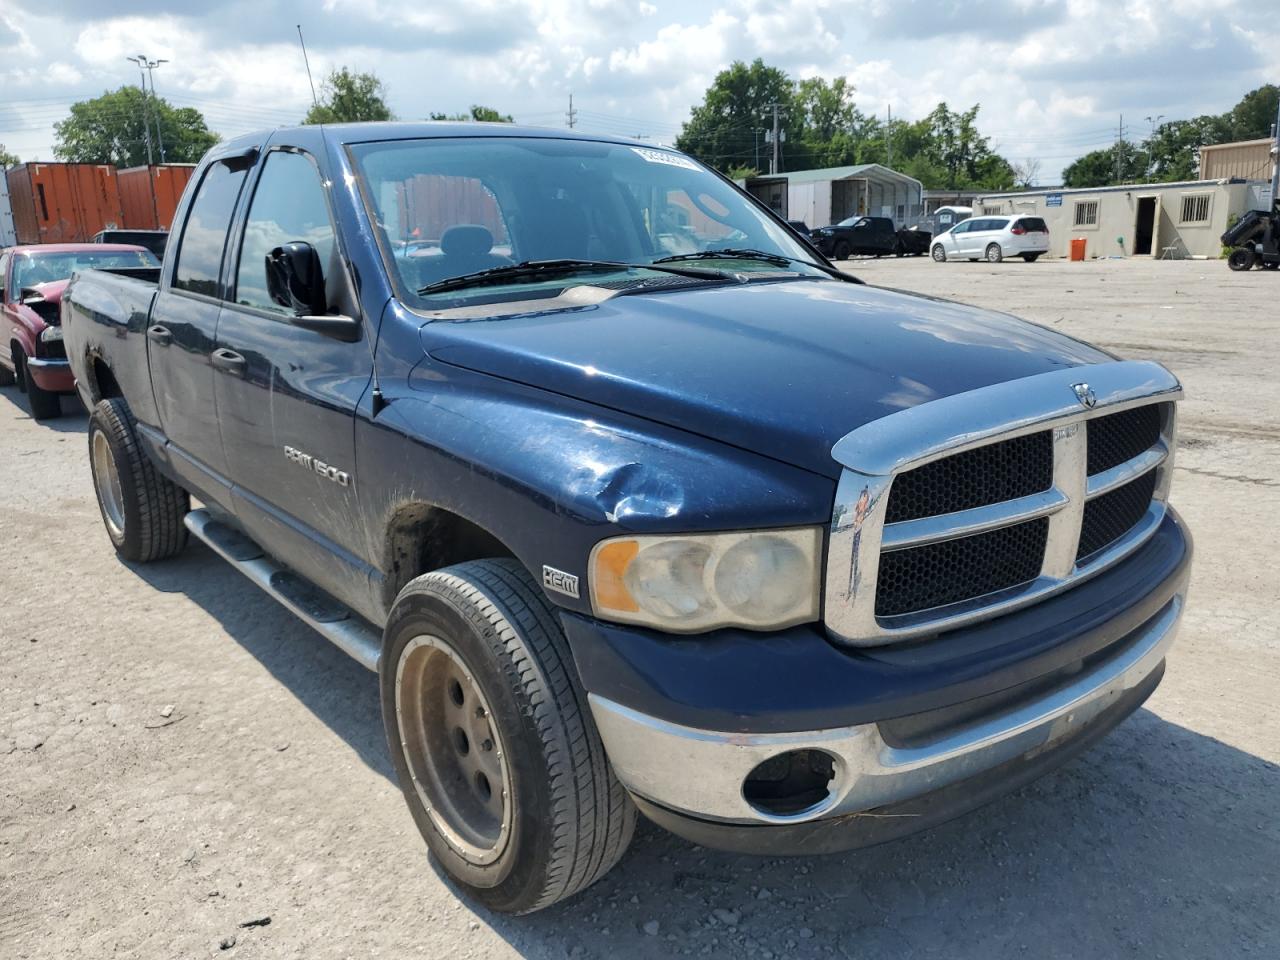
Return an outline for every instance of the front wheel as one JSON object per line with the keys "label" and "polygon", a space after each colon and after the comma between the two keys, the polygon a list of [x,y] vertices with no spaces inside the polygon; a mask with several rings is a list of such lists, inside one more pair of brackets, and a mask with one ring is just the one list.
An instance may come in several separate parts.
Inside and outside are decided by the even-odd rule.
{"label": "front wheel", "polygon": [[159,473],[139,445],[132,415],[123,399],[101,400],[92,411],[88,433],[90,462],[95,489],[105,527],[116,551],[124,559],[137,562],[151,562],[176,555],[187,543],[187,531],[183,520],[190,507],[187,492]]}
{"label": "front wheel", "polygon": [[988,245],[985,252],[985,259],[991,263],[1000,263],[1003,259],[1003,254],[1001,246],[997,243],[993,243]]}
{"label": "front wheel", "polygon": [[931,255],[934,262],[945,262],[947,258],[945,250],[941,244],[937,244],[932,247]]}
{"label": "front wheel", "polygon": [[1228,257],[1228,266],[1233,271],[1248,271],[1255,265],[1256,255],[1252,249],[1245,247],[1237,247],[1232,249]]}
{"label": "front wheel", "polygon": [[16,365],[23,389],[27,395],[29,408],[32,418],[37,421],[44,421],[61,416],[61,400],[59,394],[44,390],[31,377],[27,367],[25,354],[18,353]]}
{"label": "front wheel", "polygon": [[1027,254],[1023,254],[1022,257],[1026,263],[1033,263],[1039,258],[1041,254],[1037,253],[1029,253]]}
{"label": "front wheel", "polygon": [[579,892],[604,875],[623,855],[634,830],[635,808],[611,770],[573,666],[568,645],[546,597],[524,567],[509,558],[466,562],[416,578],[398,595],[385,630],[380,679],[384,726],[404,797],[429,848],[453,879],[491,910],[519,914],[533,912]]}
{"label": "front wheel", "polygon": [[851,252],[851,248],[849,244],[845,242],[840,242],[835,245],[833,253],[834,259],[840,261],[844,261],[848,259]]}

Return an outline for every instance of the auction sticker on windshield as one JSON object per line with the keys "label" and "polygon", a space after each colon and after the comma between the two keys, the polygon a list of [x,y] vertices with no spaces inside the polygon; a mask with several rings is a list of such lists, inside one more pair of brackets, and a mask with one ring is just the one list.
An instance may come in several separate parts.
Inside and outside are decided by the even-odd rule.
{"label": "auction sticker on windshield", "polygon": [[699,167],[692,161],[685,157],[675,154],[662,151],[638,147],[631,147],[634,152],[649,162],[669,165],[697,171]]}

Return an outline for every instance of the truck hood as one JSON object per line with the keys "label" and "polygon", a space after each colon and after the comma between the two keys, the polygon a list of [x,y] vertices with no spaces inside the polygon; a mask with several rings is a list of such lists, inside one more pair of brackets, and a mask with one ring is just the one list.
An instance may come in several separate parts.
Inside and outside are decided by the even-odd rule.
{"label": "truck hood", "polygon": [[1110,356],[1079,341],[1010,316],[931,298],[833,280],[793,280],[620,296],[585,307],[424,325],[421,336],[430,356],[445,363],[532,386],[708,437],[828,476],[840,474],[830,449],[844,434],[872,420],[938,398],[1055,369],[1111,360]]}

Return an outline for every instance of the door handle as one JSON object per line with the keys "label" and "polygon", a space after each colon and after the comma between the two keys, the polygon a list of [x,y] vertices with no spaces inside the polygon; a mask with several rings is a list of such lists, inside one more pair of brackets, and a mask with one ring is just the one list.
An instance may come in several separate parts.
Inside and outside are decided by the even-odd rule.
{"label": "door handle", "polygon": [[243,356],[231,350],[224,348],[219,348],[210,354],[213,366],[233,375],[244,376],[246,361]]}
{"label": "door handle", "polygon": [[168,328],[162,325],[153,325],[147,329],[147,337],[156,344],[166,346],[172,342],[172,333]]}

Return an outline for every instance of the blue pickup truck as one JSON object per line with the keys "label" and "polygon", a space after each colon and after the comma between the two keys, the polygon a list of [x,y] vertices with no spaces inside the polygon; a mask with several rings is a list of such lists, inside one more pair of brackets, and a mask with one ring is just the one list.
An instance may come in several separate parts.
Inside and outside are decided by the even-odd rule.
{"label": "blue pickup truck", "polygon": [[891,839],[964,813],[1064,762],[1136,710],[1159,683],[1183,607],[1193,547],[1169,499],[1180,383],[1158,363],[1125,361],[1051,330],[967,306],[873,288],[831,267],[765,207],[698,162],[674,151],[570,132],[478,124],[361,124],[279,130],[220,144],[200,163],[179,209],[163,266],[151,278],[88,270],[74,279],[62,304],[66,351],[88,408],[91,469],[107,533],[126,562],[167,559],[194,536],[379,676],[386,737],[410,812],[433,853],[464,890],[497,911],[533,912],[585,888],[622,857],[639,811],[675,833],[712,847],[780,855],[837,851]]}

